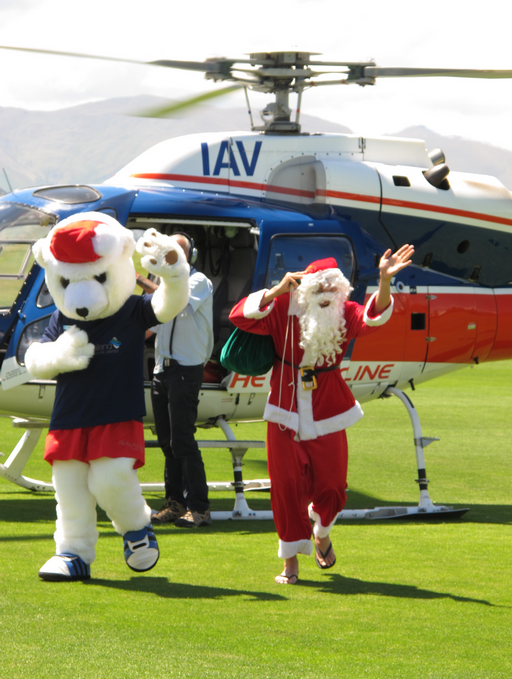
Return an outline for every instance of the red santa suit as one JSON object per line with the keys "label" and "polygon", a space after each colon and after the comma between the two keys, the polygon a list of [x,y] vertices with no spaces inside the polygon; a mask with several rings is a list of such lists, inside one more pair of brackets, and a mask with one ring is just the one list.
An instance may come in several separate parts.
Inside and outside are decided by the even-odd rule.
{"label": "red santa suit", "polygon": [[265,289],[251,294],[236,305],[230,315],[230,319],[238,328],[257,334],[272,336],[276,353],[271,378],[271,387],[264,415],[268,423],[267,440],[268,465],[271,482],[271,502],[277,531],[280,539],[279,558],[290,558],[299,553],[312,554],[310,517],[315,521],[314,532],[319,537],[326,537],[346,501],[346,482],[348,455],[345,429],[359,420],[363,415],[362,409],[342,377],[339,367],[350,340],[367,334],[388,320],[392,312],[393,302],[378,316],[374,310],[375,293],[365,307],[347,300],[344,305],[346,335],[333,364],[338,369],[327,369],[327,363],[315,364],[317,387],[312,390],[303,388],[300,369],[304,367],[304,351],[299,344],[301,337],[298,305],[292,292],[278,296],[267,307],[259,308]]}

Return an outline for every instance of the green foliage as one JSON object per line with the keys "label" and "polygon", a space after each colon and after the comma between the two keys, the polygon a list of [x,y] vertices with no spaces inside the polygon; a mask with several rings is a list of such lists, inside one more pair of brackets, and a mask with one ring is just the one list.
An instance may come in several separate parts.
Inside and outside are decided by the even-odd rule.
{"label": "green foliage", "polygon": [[[0,619],[5,638],[0,667],[0,679],[43,679],[66,675],[76,679],[188,677],[241,678],[315,678],[320,676],[383,679],[508,679],[512,674],[511,504],[510,499],[512,417],[512,361],[475,367],[423,385],[409,394],[419,414],[424,435],[441,438],[424,451],[433,502],[471,509],[457,522],[339,521],[331,531],[338,562],[333,570],[319,571],[312,558],[301,558],[299,586],[278,586],[272,579],[281,570],[273,522],[216,522],[210,527],[190,530],[164,526],[156,528],[162,555],[155,569],[146,574],[135,574],[124,565],[121,539],[100,511],[98,553],[90,583],[46,583],[39,580],[37,570],[53,552],[55,502],[51,493],[32,493],[0,480]],[[395,398],[365,404],[366,417],[350,432],[349,508],[418,503],[412,430],[404,406]],[[203,450],[209,481],[229,480],[233,477],[228,450]],[[244,478],[264,478],[267,474],[263,450],[249,450],[244,460]],[[161,452],[150,448],[146,467],[138,473],[142,481],[160,480],[163,467]],[[42,441],[25,469],[28,476],[50,480],[51,470],[42,460]],[[236,425],[234,434],[245,439],[264,439],[264,423]],[[6,420],[0,421],[3,453],[10,452],[19,435]],[[232,494],[216,493],[212,495],[213,510],[233,507]],[[246,493],[251,507],[268,508],[268,493]],[[199,438],[223,438],[220,430],[198,430]],[[146,499],[155,508],[163,502],[159,493],[149,493]]]}

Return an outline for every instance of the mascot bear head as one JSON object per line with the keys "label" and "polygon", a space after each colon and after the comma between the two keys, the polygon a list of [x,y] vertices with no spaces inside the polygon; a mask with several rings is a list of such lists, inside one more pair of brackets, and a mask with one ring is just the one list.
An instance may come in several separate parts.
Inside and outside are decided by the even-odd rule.
{"label": "mascot bear head", "polygon": [[44,239],[37,241],[33,247],[34,256],[38,264],[45,269],[47,286],[56,306],[66,317],[76,320],[95,320],[109,317],[118,311],[133,293],[135,286],[135,270],[132,258],[135,248],[135,243],[132,233],[109,215],[97,212],[87,212],[74,215],[57,224]]}

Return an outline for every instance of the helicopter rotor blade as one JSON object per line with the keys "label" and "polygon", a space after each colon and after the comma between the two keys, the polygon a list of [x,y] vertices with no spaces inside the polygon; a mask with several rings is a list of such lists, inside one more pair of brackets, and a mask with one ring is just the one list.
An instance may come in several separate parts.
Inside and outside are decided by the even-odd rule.
{"label": "helicopter rotor blade", "polygon": [[174,114],[188,108],[190,108],[205,102],[205,101],[220,97],[242,88],[242,85],[235,85],[220,89],[219,89],[189,98],[184,100],[160,107],[135,114],[136,117],[149,117],[153,118],[170,117]]}
{"label": "helicopter rotor blade", "polygon": [[0,45],[0,49],[7,50],[40,54],[44,54],[54,56],[62,56],[76,58],[94,59],[98,60],[139,64],[145,65],[147,62],[129,59],[87,54],[80,53],[66,52],[61,51],[32,48],[19,47]]}
{"label": "helicopter rotor blade", "polygon": [[52,56],[61,56],[75,58],[91,59],[143,65],[153,65],[186,70],[192,70],[201,71],[207,73],[227,73],[234,63],[244,63],[253,64],[254,60],[230,60],[223,58],[216,58],[208,59],[203,62],[167,60],[143,61],[109,56],[70,52],[33,48],[0,45],[0,50],[7,50],[39,54],[44,54]]}
{"label": "helicopter rotor blade", "polygon": [[407,68],[396,68],[368,66],[364,68],[364,72],[365,76],[373,78],[382,77],[456,77],[479,78],[512,78],[512,70],[465,69],[424,68],[417,68],[413,67]]}

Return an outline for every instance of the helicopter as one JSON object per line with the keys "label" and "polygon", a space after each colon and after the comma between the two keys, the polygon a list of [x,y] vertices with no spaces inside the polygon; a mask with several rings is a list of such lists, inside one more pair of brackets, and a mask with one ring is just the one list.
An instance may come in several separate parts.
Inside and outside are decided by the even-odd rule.
{"label": "helicopter", "polygon": [[[268,480],[242,480],[242,458],[248,448],[265,446],[263,441],[237,441],[229,423],[261,419],[269,389],[270,375],[252,376],[226,371],[219,362],[220,351],[234,329],[229,320],[230,309],[251,291],[271,287],[289,271],[302,270],[311,261],[333,255],[353,288],[351,299],[364,304],[378,286],[378,263],[383,252],[409,242],[415,246],[414,262],[391,281],[395,305],[392,319],[380,329],[378,343],[361,337],[350,344],[340,368],[344,378],[359,402],[395,396],[406,406],[413,430],[420,496],[418,507],[392,507],[341,511],[340,518],[368,519],[460,517],[466,510],[431,503],[423,449],[437,439],[422,434],[419,416],[405,390],[469,365],[512,358],[512,194],[494,177],[451,171],[441,149],[427,150],[422,140],[303,132],[300,121],[302,94],[309,88],[330,85],[372,86],[382,77],[457,77],[512,78],[512,71],[378,67],[374,62],[321,62],[314,53],[291,51],[251,53],[247,59],[210,58],[203,62],[155,61],[151,65],[202,71],[208,80],[233,83],[210,94],[156,109],[146,115],[165,116],[210,97],[244,89],[251,126],[251,132],[200,133],[163,141],[140,155],[102,184],[50,186],[22,189],[0,197],[0,410],[25,432],[0,470],[0,476],[31,490],[51,490],[53,485],[23,476],[22,472],[51,414],[56,382],[32,379],[23,362],[27,347],[41,337],[55,307],[44,281],[44,272],[33,260],[30,247],[60,220],[85,210],[112,214],[138,238],[150,227],[166,234],[185,232],[193,239],[197,258],[193,265],[213,280],[214,351],[205,371],[198,412],[198,426],[221,428],[227,441],[203,441],[202,446],[229,448],[233,460],[234,482],[209,486],[236,490],[233,512],[212,512],[213,518],[272,518],[272,513],[251,510],[244,496],[245,490],[269,488]],[[147,345],[145,359],[146,427],[154,425],[149,392],[153,360],[152,347]],[[275,95],[260,114],[261,124],[254,123],[249,100],[249,90]],[[294,120],[290,105],[290,94],[298,95]],[[142,484],[144,490],[159,490],[163,484]]]}

